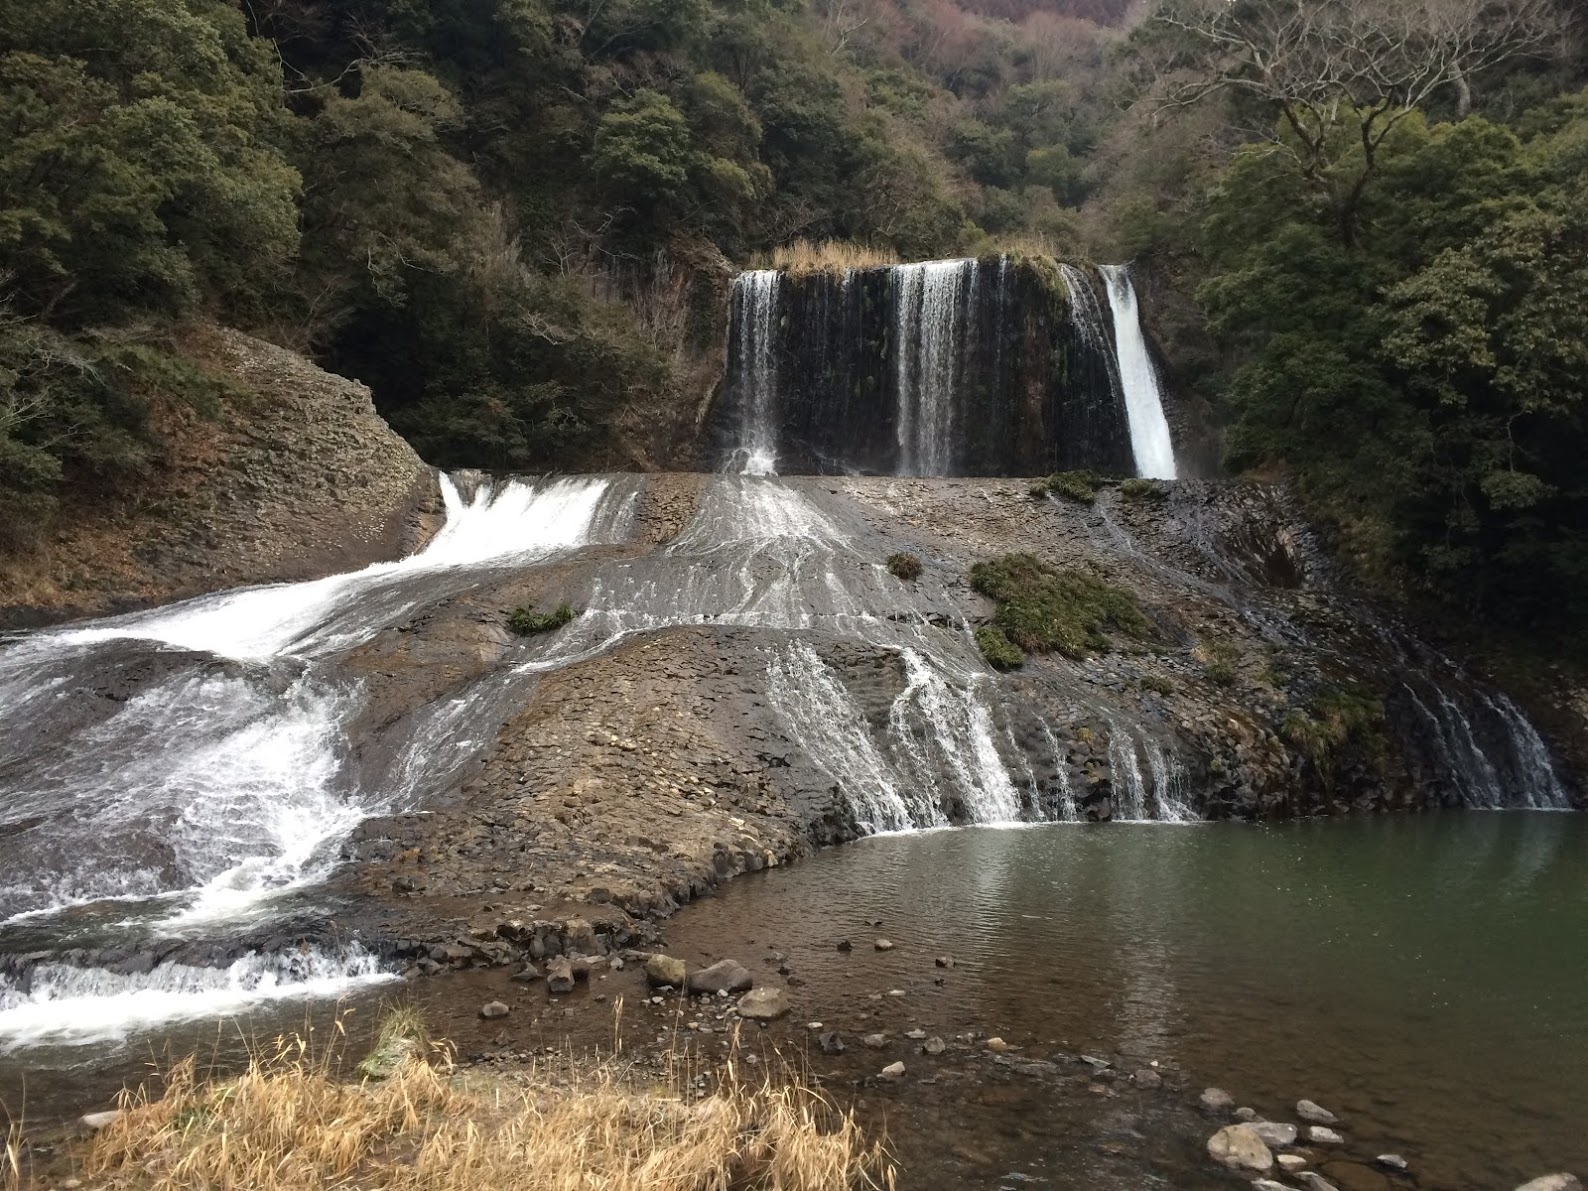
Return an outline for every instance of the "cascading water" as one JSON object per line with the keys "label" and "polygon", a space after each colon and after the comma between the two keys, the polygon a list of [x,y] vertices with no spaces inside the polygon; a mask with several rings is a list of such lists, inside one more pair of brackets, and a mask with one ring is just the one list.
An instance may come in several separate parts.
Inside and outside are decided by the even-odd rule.
{"label": "cascading water", "polygon": [[[365,816],[388,812],[427,792],[420,780],[437,771],[409,758],[377,789],[361,785],[347,726],[363,702],[359,685],[334,668],[334,655],[369,639],[416,608],[477,584],[483,574],[550,558],[594,539],[624,537],[632,500],[601,479],[482,483],[466,498],[443,476],[448,522],[424,551],[400,562],[316,582],[243,590],[25,639],[0,652],[0,733],[16,744],[0,762],[0,834],[7,838],[8,860],[0,886],[0,927],[25,921],[33,933],[85,914],[120,939],[216,930],[264,917],[287,895],[322,882],[336,862],[338,845]],[[90,976],[18,982],[0,972],[0,1040],[51,1032],[50,1014],[72,1015],[103,1030],[122,1006],[130,1026],[151,1018],[209,1013],[218,1001],[248,995],[323,994],[337,979],[360,983],[377,977],[367,957],[323,957],[297,977],[291,967],[199,979],[169,964],[139,973],[133,985],[108,978],[105,1012],[81,1013],[81,999],[95,996]],[[108,684],[125,684],[125,693],[95,697]]]}
{"label": "cascading water", "polygon": [[945,476],[954,474],[956,415],[965,350],[966,305],[974,309],[980,268],[974,259],[895,266],[892,271],[894,290],[894,361],[899,452],[898,474],[909,476]]}
{"label": "cascading water", "polygon": [[780,413],[776,332],[778,324],[782,274],[774,270],[761,270],[741,274],[734,281],[732,305],[733,322],[737,338],[737,371],[742,419],[733,470],[756,475],[775,474],[777,467],[777,426]]}
{"label": "cascading water", "polygon": [[1002,257],[995,262],[970,259],[790,274],[761,271],[744,274],[734,282],[728,364],[715,424],[725,470],[761,474],[1032,475],[1083,467],[1114,474],[1134,467],[1113,344],[1088,283],[1075,289],[1074,301],[1055,301],[1053,276],[1035,265]]}
{"label": "cascading water", "polygon": [[1102,266],[1113,316],[1119,380],[1125,401],[1137,474],[1147,478],[1174,480],[1177,474],[1172,441],[1164,413],[1158,377],[1145,342],[1135,291],[1126,266]]}

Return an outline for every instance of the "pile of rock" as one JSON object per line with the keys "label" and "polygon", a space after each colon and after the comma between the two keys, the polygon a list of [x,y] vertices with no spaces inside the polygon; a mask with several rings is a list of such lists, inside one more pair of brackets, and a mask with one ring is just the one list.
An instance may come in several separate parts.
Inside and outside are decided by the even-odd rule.
{"label": "pile of rock", "polygon": [[705,968],[689,972],[684,961],[661,953],[654,953],[644,962],[647,981],[653,989],[664,990],[670,989],[697,995],[725,997],[741,993],[734,1008],[739,1018],[765,1023],[776,1020],[788,1014],[792,1008],[786,993],[780,988],[766,986],[758,987],[752,974],[736,960],[724,959]]}

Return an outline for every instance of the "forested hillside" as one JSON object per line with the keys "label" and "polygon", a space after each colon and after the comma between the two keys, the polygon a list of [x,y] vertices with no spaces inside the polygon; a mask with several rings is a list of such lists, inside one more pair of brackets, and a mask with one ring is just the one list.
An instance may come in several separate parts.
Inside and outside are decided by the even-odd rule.
{"label": "forested hillside", "polygon": [[218,319],[297,349],[372,386],[381,409],[431,463],[521,469],[651,465],[672,460],[715,376],[726,277],[796,241],[847,241],[905,259],[1021,248],[1140,264],[1157,336],[1174,380],[1223,434],[1230,469],[1290,475],[1362,576],[1385,591],[1519,624],[1577,624],[1588,557],[1583,407],[1588,371],[1588,70],[1573,0],[962,0],[37,0],[0,9],[0,545],[22,552],[49,533],[53,517],[136,501],[163,458],[149,404],[177,401],[221,417],[227,391],[179,346],[185,323]]}

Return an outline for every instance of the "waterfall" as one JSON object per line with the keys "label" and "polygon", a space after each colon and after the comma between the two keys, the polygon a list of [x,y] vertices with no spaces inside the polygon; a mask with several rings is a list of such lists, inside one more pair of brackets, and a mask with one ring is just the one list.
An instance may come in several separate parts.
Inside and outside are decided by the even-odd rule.
{"label": "waterfall", "polygon": [[1510,698],[1497,692],[1493,698],[1485,696],[1483,701],[1501,720],[1509,737],[1522,788],[1521,795],[1527,806],[1536,809],[1568,809],[1571,805],[1545,744],[1532,724]]}
{"label": "waterfall", "polygon": [[[322,884],[339,861],[339,847],[361,821],[428,793],[467,759],[467,736],[456,729],[487,712],[502,684],[483,680],[434,710],[380,780],[365,784],[350,726],[366,705],[362,684],[336,668],[337,657],[414,612],[478,584],[482,576],[559,556],[592,540],[625,538],[633,499],[602,478],[472,483],[466,495],[450,477],[441,478],[448,520],[424,551],[400,561],[318,581],[238,590],[22,639],[0,653],[0,735],[13,744],[0,759],[0,836],[7,839],[7,860],[0,881],[0,925],[27,920],[33,930],[72,908],[99,902],[128,939],[227,929],[271,915],[286,895]],[[375,977],[369,959],[280,968],[267,956],[253,969],[183,975],[162,964],[139,985],[117,985],[109,974],[62,972],[25,992],[0,984],[0,1029],[50,1033],[52,1018],[76,1016],[86,1026],[208,1014],[241,998],[310,995]],[[125,696],[84,697],[107,683],[125,685]],[[82,1009],[83,999],[106,1003],[103,1014]]]}
{"label": "waterfall", "polygon": [[1066,266],[1074,296],[1070,302],[1054,302],[1058,277],[1032,263],[1002,257],[798,273],[750,272],[733,282],[726,377],[719,393],[712,428],[723,470],[742,473],[1026,476],[1082,467],[1116,475],[1134,468],[1113,340],[1089,284],[1074,285],[1079,271]]}
{"label": "waterfall", "polygon": [[1157,374],[1149,354],[1142,329],[1135,291],[1126,266],[1102,266],[1113,318],[1119,380],[1123,391],[1137,473],[1142,477],[1173,480],[1177,474],[1171,437],[1164,413]]}
{"label": "waterfall", "polygon": [[894,356],[899,454],[898,474],[909,476],[946,476],[954,474],[956,405],[966,345],[965,307],[974,308],[979,266],[973,259],[896,266],[892,269],[894,285]]}
{"label": "waterfall", "polygon": [[776,474],[780,391],[776,333],[778,325],[782,274],[774,269],[742,273],[734,281],[732,303],[733,328],[737,338],[737,369],[741,423],[734,469],[747,474],[761,475]]}

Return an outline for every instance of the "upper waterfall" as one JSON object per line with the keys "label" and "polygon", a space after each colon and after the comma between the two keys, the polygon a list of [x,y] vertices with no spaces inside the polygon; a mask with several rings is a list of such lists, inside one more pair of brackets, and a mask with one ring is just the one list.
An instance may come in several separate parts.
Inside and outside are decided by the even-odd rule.
{"label": "upper waterfall", "polygon": [[[1085,468],[1108,474],[1138,473],[1126,382],[1094,269],[1001,256],[810,272],[754,271],[734,281],[726,380],[716,416],[724,468],[747,473],[880,474],[923,477],[1030,475]],[[1138,323],[1122,334],[1145,361]]]}
{"label": "upper waterfall", "polygon": [[1171,437],[1164,413],[1158,377],[1146,345],[1135,291],[1126,265],[1102,266],[1113,316],[1119,378],[1129,423],[1132,448],[1138,475],[1148,478],[1174,480],[1177,473]]}

